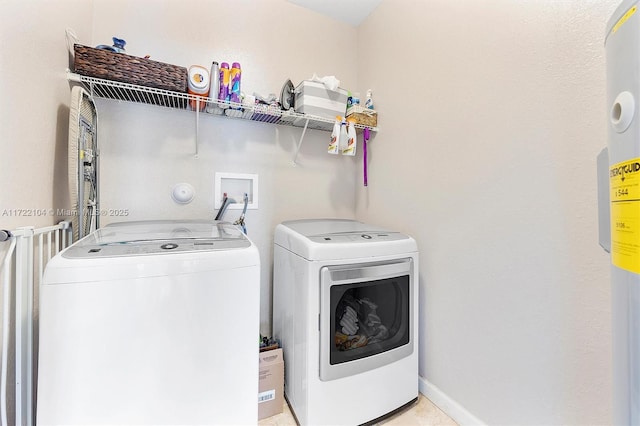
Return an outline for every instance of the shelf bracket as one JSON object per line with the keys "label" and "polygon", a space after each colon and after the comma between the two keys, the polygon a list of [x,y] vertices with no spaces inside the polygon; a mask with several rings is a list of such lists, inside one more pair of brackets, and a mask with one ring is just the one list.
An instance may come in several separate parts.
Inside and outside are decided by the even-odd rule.
{"label": "shelf bracket", "polygon": [[298,143],[296,149],[293,159],[293,166],[297,165],[296,160],[303,141],[309,122],[309,118],[307,118],[301,135]]}

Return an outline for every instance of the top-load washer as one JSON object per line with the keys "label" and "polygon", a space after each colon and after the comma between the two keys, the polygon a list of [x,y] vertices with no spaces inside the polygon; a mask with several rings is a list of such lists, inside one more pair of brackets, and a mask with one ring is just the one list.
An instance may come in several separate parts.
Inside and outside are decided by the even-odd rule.
{"label": "top-load washer", "polygon": [[259,254],[253,243],[232,224],[221,222],[198,222],[155,221],[120,223],[101,228],[58,254],[47,264],[40,295],[40,327],[37,424],[143,424],[150,425],[253,424],[257,423],[259,307]]}
{"label": "top-load washer", "polygon": [[274,271],[273,334],[283,345],[285,366],[285,394],[299,423],[303,425],[354,425],[374,421],[415,401],[418,396],[418,254],[416,242],[409,236],[352,220],[330,219],[314,219],[284,222],[275,228]]}

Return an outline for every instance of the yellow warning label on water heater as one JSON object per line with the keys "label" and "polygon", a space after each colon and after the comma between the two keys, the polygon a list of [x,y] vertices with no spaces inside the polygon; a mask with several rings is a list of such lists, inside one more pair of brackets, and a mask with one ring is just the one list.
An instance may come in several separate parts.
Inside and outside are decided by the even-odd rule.
{"label": "yellow warning label on water heater", "polygon": [[614,33],[633,15],[634,15],[637,10],[637,5],[635,5],[629,9],[617,22],[613,27],[612,29],[612,33]]}
{"label": "yellow warning label on water heater", "polygon": [[622,269],[640,274],[640,158],[636,158],[610,166],[610,191],[611,213],[611,249],[612,263]]}

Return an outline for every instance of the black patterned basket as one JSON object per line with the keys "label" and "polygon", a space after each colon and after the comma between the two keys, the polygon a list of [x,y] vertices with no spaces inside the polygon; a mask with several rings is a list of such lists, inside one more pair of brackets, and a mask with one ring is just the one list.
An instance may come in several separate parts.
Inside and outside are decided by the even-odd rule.
{"label": "black patterned basket", "polygon": [[93,48],[77,44],[74,46],[75,56],[74,67],[77,74],[137,85],[179,92],[187,92],[187,68],[168,64],[102,49]]}

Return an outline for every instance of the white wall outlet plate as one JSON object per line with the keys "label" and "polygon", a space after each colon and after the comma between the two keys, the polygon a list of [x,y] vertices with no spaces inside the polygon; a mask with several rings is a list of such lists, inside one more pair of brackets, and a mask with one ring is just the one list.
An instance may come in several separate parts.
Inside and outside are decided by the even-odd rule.
{"label": "white wall outlet plate", "polygon": [[245,192],[248,196],[248,209],[258,209],[258,174],[252,174],[230,173],[224,172],[215,172],[214,199],[214,209],[220,209],[225,192],[229,198],[235,200],[235,203],[231,203],[227,209],[240,210],[244,207],[243,199]]}

